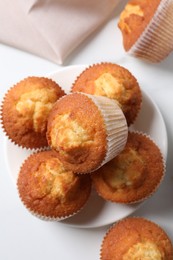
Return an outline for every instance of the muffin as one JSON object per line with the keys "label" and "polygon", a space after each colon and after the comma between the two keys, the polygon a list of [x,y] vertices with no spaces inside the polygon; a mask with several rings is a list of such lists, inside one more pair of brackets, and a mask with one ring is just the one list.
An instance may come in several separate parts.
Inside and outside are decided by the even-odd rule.
{"label": "muffin", "polygon": [[127,142],[125,147],[121,153],[109,162],[92,174],[92,178],[94,186],[99,195],[105,199],[113,202],[124,203],[133,203],[141,201],[153,194],[159,186],[164,175],[165,169],[165,165],[160,150],[156,144],[147,136],[141,133],[133,132],[129,132]]}
{"label": "muffin", "polygon": [[142,58],[151,62],[159,62],[168,56],[168,55],[173,49],[173,11],[173,0],[130,0],[126,5],[124,9],[120,15],[118,26],[122,33],[123,43],[125,51],[134,56]]}
{"label": "muffin", "polygon": [[47,138],[49,146],[56,151],[59,158],[63,163],[67,169],[71,170],[78,173],[88,173],[100,167],[115,156],[122,151],[126,143],[128,131],[126,120],[122,111],[114,101],[105,97],[97,97],[81,93],[74,93],[65,96],[57,101],[49,115],[47,127]]}
{"label": "muffin", "polygon": [[104,96],[116,100],[121,108],[126,118],[128,126],[132,124],[135,120],[141,107],[142,97],[141,91],[138,83],[135,77],[125,68],[116,64],[110,63],[101,63],[99,64],[95,64],[85,69],[77,78],[73,84],[72,88],[72,92],[82,92],[98,96]]}
{"label": "muffin", "polygon": [[54,104],[57,100],[65,94],[59,85],[55,82],[48,78],[42,77],[34,77],[28,77],[14,85],[5,95],[1,109],[1,113],[2,125],[6,134],[9,138],[12,141],[19,146],[32,149],[37,148],[43,147],[47,145],[46,133],[47,123],[47,119],[48,115]]}
{"label": "muffin", "polygon": [[78,175],[72,172],[65,169],[63,164],[59,160],[56,155],[54,151],[49,150],[47,151],[40,151],[29,156],[22,166],[20,172],[18,176],[17,185],[19,193],[21,200],[25,206],[30,212],[39,217],[44,219],[53,220],[60,220],[71,216],[78,212],[85,204],[89,197],[91,190],[91,181],[89,175]]}
{"label": "muffin", "polygon": [[137,217],[131,217],[120,221],[112,226],[108,231],[103,240],[101,247],[100,260],[139,260],[137,259],[144,260],[173,260],[173,247],[170,239],[164,230],[159,226],[155,223],[143,218]]}

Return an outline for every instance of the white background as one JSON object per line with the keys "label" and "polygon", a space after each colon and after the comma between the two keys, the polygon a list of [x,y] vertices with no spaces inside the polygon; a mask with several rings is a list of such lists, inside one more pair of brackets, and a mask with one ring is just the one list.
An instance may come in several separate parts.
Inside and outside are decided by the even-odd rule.
{"label": "white background", "polygon": [[[7,169],[4,154],[4,147],[5,135],[0,128],[0,138],[1,142],[0,149],[0,260],[39,260],[37,259],[47,260],[53,259],[64,260],[72,259],[79,260],[95,260],[99,259],[100,244],[105,233],[109,226],[92,229],[76,229],[57,222],[44,222],[29,214],[20,201],[15,186]],[[142,87],[158,105],[165,121],[168,135],[168,152],[166,176],[158,191],[149,199],[132,216],[141,216],[149,219],[157,223],[164,228],[173,242],[173,115],[173,54],[159,64],[153,64],[130,57],[123,51],[121,34],[117,28],[117,13],[122,9],[120,5],[109,22],[87,39],[66,61],[63,66],[82,64],[91,64],[99,62],[107,61],[119,63],[130,70],[138,80]],[[40,58],[4,45],[0,45],[0,99],[1,101],[7,89],[25,77],[34,75],[39,76],[43,76],[62,67]]]}

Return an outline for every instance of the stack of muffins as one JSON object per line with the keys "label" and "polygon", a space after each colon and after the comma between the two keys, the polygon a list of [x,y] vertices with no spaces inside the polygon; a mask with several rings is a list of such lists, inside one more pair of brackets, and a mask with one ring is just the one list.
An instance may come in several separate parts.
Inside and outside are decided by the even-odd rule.
{"label": "stack of muffins", "polygon": [[29,77],[22,80],[12,87],[6,94],[3,101],[1,112],[2,125],[5,133],[14,144],[28,149],[37,150],[25,160],[18,175],[17,186],[21,200],[29,211],[42,218],[60,220],[76,214],[86,203],[90,195],[92,183],[97,193],[105,200],[118,203],[134,203],[144,200],[156,191],[164,175],[165,170],[163,158],[159,148],[149,137],[143,133],[129,131],[129,127],[133,124],[140,110],[142,101],[142,93],[136,78],[125,68],[119,65],[111,63],[102,63],[89,66],[83,70],[81,74],[77,76],[71,87],[71,92],[67,95],[59,84],[48,78],[42,77]]}
{"label": "stack of muffins", "polygon": [[60,85],[47,77],[27,77],[12,87],[5,95],[1,109],[1,116],[2,126],[7,136],[14,144],[24,148],[35,150],[22,164],[18,175],[17,186],[21,201],[30,212],[40,218],[48,220],[61,220],[77,214],[86,204],[90,195],[92,186],[103,199],[116,203],[122,203],[127,204],[142,201],[152,195],[158,188],[164,175],[165,169],[164,161],[159,148],[145,133],[137,132],[132,132],[128,129],[135,121],[141,108],[142,100],[142,93],[136,78],[125,68],[119,65],[111,63],[100,63],[87,67],[76,79],[72,84],[70,93],[66,94]]}

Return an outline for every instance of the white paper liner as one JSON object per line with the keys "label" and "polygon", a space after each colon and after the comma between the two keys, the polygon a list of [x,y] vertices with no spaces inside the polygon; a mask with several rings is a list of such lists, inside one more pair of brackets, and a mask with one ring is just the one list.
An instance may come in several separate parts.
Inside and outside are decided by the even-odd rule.
{"label": "white paper liner", "polygon": [[173,0],[161,0],[161,1],[153,17],[141,35],[136,42],[131,48],[128,52],[130,55],[143,58],[152,62],[159,62],[168,56],[168,55],[173,49]]}
{"label": "white paper liner", "polygon": [[[99,168],[119,154],[124,148],[127,141],[128,133],[128,129],[126,120],[124,115],[121,109],[115,101],[108,98],[107,97],[90,95],[90,94],[81,93],[79,94],[85,95],[91,99],[93,101],[100,111],[103,117],[107,134],[107,151],[104,159],[97,169]],[[96,170],[95,168],[94,171]]]}
{"label": "white paper liner", "polygon": [[[27,211],[33,215],[33,216],[45,221],[58,221],[56,222],[64,220],[73,216],[80,212],[84,206],[80,209],[72,214],[68,214],[67,216],[61,217],[53,217],[42,215],[32,210],[21,200],[26,209],[29,210]],[[19,198],[21,199],[21,197]]]}

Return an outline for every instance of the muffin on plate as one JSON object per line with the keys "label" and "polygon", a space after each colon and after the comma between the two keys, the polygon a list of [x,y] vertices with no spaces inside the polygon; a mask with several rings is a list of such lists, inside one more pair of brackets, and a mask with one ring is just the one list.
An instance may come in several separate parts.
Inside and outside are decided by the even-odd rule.
{"label": "muffin on plate", "polygon": [[105,199],[113,202],[124,203],[135,203],[143,200],[147,198],[154,193],[159,186],[164,175],[165,169],[165,165],[160,150],[156,144],[147,136],[141,133],[133,132],[129,132],[127,142],[125,147],[122,152],[109,162],[92,174],[92,178],[94,186],[99,195]]}
{"label": "muffin on plate", "polygon": [[120,16],[119,20],[118,25],[122,33],[123,43],[125,51],[134,56],[142,58],[151,62],[159,62],[168,56],[168,55],[173,49],[173,1],[171,0],[130,0],[126,5]]}
{"label": "muffin on plate", "polygon": [[60,220],[71,216],[75,214],[84,206],[88,199],[91,191],[91,181],[89,175],[78,175],[72,172],[65,169],[63,164],[59,160],[56,155],[54,151],[49,150],[47,151],[41,151],[33,154],[28,157],[25,161],[22,166],[18,177],[17,184],[18,189],[20,198],[23,203],[28,210],[35,215],[41,218],[49,220]]}
{"label": "muffin on plate", "polygon": [[98,96],[104,96],[110,98],[114,100],[118,103],[122,110],[126,118],[128,126],[132,124],[135,120],[141,107],[142,97],[141,91],[138,83],[135,77],[125,68],[119,65],[112,63],[105,63],[95,64],[86,68],[77,78],[73,84],[71,92],[82,92]]}
{"label": "muffin on plate", "polygon": [[2,125],[6,134],[10,140],[19,146],[32,149],[47,146],[46,132],[47,124],[47,119],[48,115],[54,104],[57,100],[65,94],[59,85],[55,82],[48,78],[42,77],[34,77],[28,77],[19,82],[10,89],[6,94],[4,98],[1,110]]}
{"label": "muffin on plate", "polygon": [[63,163],[67,169],[71,170],[78,173],[88,173],[100,167],[115,156],[122,151],[126,143],[128,131],[126,120],[122,111],[114,101],[105,97],[98,97],[81,93],[73,93],[63,97],[57,101],[48,117],[47,136],[48,143],[51,148],[56,151],[59,158]]}
{"label": "muffin on plate", "polygon": [[173,247],[170,239],[165,231],[160,226],[153,222],[149,220],[143,218],[137,217],[130,217],[122,220],[113,225],[108,231],[105,236],[102,242],[100,256],[100,260],[133,260],[137,259],[144,260],[173,260]]}

